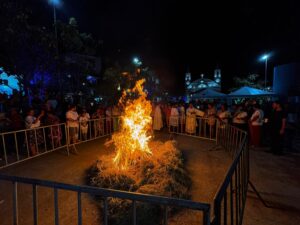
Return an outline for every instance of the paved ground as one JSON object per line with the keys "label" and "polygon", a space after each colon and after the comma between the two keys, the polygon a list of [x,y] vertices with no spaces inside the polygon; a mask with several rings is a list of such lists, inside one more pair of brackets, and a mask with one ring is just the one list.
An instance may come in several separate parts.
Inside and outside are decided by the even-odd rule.
{"label": "paved ground", "polygon": [[300,225],[300,154],[288,153],[283,156],[275,156],[269,152],[261,150],[256,151],[252,150],[251,153],[251,173],[250,177],[252,182],[270,207],[268,208],[264,206],[253,192],[251,188],[249,190],[245,208],[244,225],[252,225],[256,224],[263,225]]}
{"label": "paved ground", "polygon": [[[100,156],[104,154],[111,154],[113,150],[103,147],[104,140],[103,139],[78,146],[79,155],[75,155],[65,156],[63,151],[55,152],[20,164],[1,171],[1,173],[27,177],[44,179],[73,184],[84,184],[85,170]],[[225,152],[221,151],[208,151],[215,146],[213,142],[182,136],[174,136],[173,138],[178,141],[178,147],[183,151],[187,164],[187,168],[190,173],[193,180],[192,193],[192,199],[197,201],[211,202],[218,187],[222,180],[229,165],[230,161]],[[60,212],[60,224],[76,224],[77,213],[76,198],[76,194],[69,192],[59,192],[59,198]],[[53,217],[53,191],[45,188],[39,188],[39,220],[42,225],[54,224]],[[32,224],[32,219],[31,186],[20,185],[19,196],[19,213],[21,225]],[[10,184],[0,182],[0,199],[4,199],[4,202],[0,203],[0,225],[7,225],[11,224],[12,193]],[[99,224],[99,212],[98,207],[90,196],[84,196],[83,200],[84,202],[83,211],[85,219],[84,224],[91,225],[95,225]],[[200,221],[201,215],[194,213],[189,214],[189,220],[185,224],[195,224]],[[156,135],[158,140],[165,140],[171,137],[166,134],[161,133]],[[186,217],[184,213],[169,222],[172,224],[183,224],[175,221],[183,220],[179,218]]]}
{"label": "paved ground", "polygon": [[[249,190],[246,207],[243,225],[300,225],[300,154],[288,154],[284,156],[276,156],[264,151],[255,151],[251,150],[251,179],[271,208],[264,207],[251,190]],[[66,157],[63,151],[60,151],[31,160],[1,171],[3,173],[34,178],[38,178],[51,180],[73,184],[84,184],[84,172],[100,155],[112,153],[111,149],[108,149],[103,146],[105,139],[83,144],[78,147],[79,155],[73,155]],[[174,139],[178,141],[178,146],[183,152],[186,159],[187,167],[193,180],[192,192],[192,199],[196,201],[211,202],[217,189],[223,178],[229,165],[230,160],[224,151],[209,151],[215,145],[211,142],[183,136],[174,136]],[[64,225],[76,224],[77,213],[76,200],[76,196],[70,192],[59,192],[60,213],[60,224]],[[42,225],[54,224],[53,217],[53,192],[48,189],[39,188],[39,220]],[[0,181],[0,225],[11,225],[11,185]],[[32,224],[32,220],[31,187],[21,185],[19,193],[20,225]],[[99,211],[96,202],[89,196],[84,196],[83,201],[83,211],[85,219],[84,224],[91,225],[95,225],[99,224]],[[170,219],[170,224],[200,224],[201,215],[184,211],[175,217]],[[167,139],[171,136],[161,133],[156,138],[163,140]]]}

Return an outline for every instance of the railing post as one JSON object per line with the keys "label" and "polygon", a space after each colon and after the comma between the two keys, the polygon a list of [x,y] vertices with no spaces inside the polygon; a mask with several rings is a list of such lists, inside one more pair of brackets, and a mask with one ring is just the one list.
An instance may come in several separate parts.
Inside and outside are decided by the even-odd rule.
{"label": "railing post", "polygon": [[36,150],[35,148],[37,154],[39,154],[38,144],[37,137],[37,132],[36,134],[37,130],[35,127],[34,130],[35,143],[36,147],[35,145]]}
{"label": "railing post", "polygon": [[27,156],[29,159],[30,155],[30,151],[28,141],[27,131],[25,131],[25,139],[27,151]]}
{"label": "railing post", "polygon": [[64,125],[65,129],[65,133],[66,141],[67,153],[68,157],[70,155],[69,144],[69,130],[67,126],[67,124]]}
{"label": "railing post", "polygon": [[[45,129],[43,126],[42,131],[43,129],[43,134],[44,142],[45,152],[47,152],[47,142],[45,133]],[[51,125],[51,127],[52,127],[52,126]]]}
{"label": "railing post", "polygon": [[54,188],[54,200],[55,216],[55,225],[59,225],[59,215],[58,200],[58,192],[57,188]]}
{"label": "railing post", "polygon": [[34,225],[38,225],[38,210],[37,197],[38,199],[37,194],[37,187],[34,183],[32,186],[33,190],[32,188],[33,200],[33,215]]}
{"label": "railing post", "polygon": [[166,225],[168,224],[168,207],[166,206],[164,206],[164,219],[163,224]]}
{"label": "railing post", "polygon": [[208,207],[208,209],[203,211],[203,215],[204,213],[203,218],[203,225],[210,225],[210,207]]}
{"label": "railing post", "polygon": [[14,133],[15,146],[16,150],[17,159],[19,162],[19,155],[18,146],[17,135],[18,134]]}
{"label": "railing post", "polygon": [[4,134],[1,135],[2,137],[3,149],[4,153],[4,157],[6,165],[8,164],[7,156],[6,147],[5,141]]}
{"label": "railing post", "polygon": [[215,199],[214,204],[214,224],[212,225],[220,225],[221,223],[221,212],[220,201],[217,199]]}
{"label": "railing post", "polygon": [[18,221],[18,184],[15,180],[13,183],[13,225],[17,225],[19,224]]}
{"label": "railing post", "polygon": [[82,210],[81,197],[81,193],[79,190],[77,193],[77,198],[78,212],[78,225],[82,225]]}
{"label": "railing post", "polygon": [[106,196],[104,199],[104,206],[103,211],[104,209],[103,221],[104,225],[108,225],[108,217],[107,213],[108,209],[108,200]]}
{"label": "railing post", "polygon": [[133,207],[132,205],[133,209],[133,225],[134,225],[138,224],[136,222],[136,202],[134,199],[132,203],[133,203]]}

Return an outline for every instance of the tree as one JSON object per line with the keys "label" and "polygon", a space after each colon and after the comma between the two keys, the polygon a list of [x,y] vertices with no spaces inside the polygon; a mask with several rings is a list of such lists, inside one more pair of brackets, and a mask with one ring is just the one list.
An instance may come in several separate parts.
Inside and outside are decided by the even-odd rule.
{"label": "tree", "polygon": [[263,89],[264,87],[264,83],[263,79],[261,79],[259,74],[249,74],[248,76],[244,78],[245,77],[235,77],[233,78],[234,82],[234,87],[230,90],[232,90],[245,86],[253,87],[254,88]]}
{"label": "tree", "polygon": [[[58,21],[58,52],[56,39],[52,30],[48,30],[47,28],[29,23],[32,12],[21,4],[14,0],[0,0],[0,47],[1,51],[0,56],[0,64],[14,73],[24,75],[24,84],[26,88],[32,88],[43,89],[51,87],[56,90],[67,80],[66,75],[75,73],[79,77],[75,81],[80,81],[88,74],[94,74],[84,57],[76,57],[76,63],[70,64],[65,59],[67,54],[73,54],[95,56],[99,53],[99,46],[101,46],[101,42],[97,41],[89,34],[79,32],[76,19],[71,17],[68,24]],[[77,85],[73,87],[79,88]]]}

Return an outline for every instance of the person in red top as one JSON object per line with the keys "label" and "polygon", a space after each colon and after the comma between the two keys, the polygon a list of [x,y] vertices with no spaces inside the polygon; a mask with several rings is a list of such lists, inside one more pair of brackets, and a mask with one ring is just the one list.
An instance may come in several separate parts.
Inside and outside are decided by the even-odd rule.
{"label": "person in red top", "polygon": [[167,127],[169,127],[169,123],[171,111],[171,107],[170,104],[167,104],[164,109],[164,112],[165,114]]}

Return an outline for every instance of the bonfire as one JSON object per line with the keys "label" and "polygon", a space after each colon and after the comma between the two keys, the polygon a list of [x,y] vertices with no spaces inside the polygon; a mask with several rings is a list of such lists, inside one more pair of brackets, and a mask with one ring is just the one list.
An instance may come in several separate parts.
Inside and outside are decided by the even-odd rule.
{"label": "bonfire", "polygon": [[[92,186],[148,194],[187,199],[190,198],[189,191],[191,183],[189,176],[184,167],[184,160],[181,152],[176,146],[176,142],[169,140],[165,142],[152,140],[151,132],[152,134],[151,102],[146,99],[147,95],[143,90],[143,85],[146,80],[138,80],[134,88],[124,91],[122,96],[119,101],[123,111],[120,121],[120,128],[118,132],[112,135],[111,141],[107,142],[107,147],[114,151],[114,155],[105,155],[100,158],[91,166],[87,172],[87,183]],[[132,202],[127,200],[115,198],[108,198],[109,224],[122,225],[132,224],[131,216]],[[138,215],[137,224],[149,225],[160,224],[163,216],[160,206],[137,202],[137,209]],[[170,207],[170,216],[175,210]]]}
{"label": "bonfire", "polygon": [[[134,165],[138,159],[144,158],[150,156],[152,153],[149,147],[149,141],[151,137],[150,133],[152,125],[152,120],[151,113],[152,109],[151,102],[146,99],[147,95],[143,90],[144,79],[137,81],[135,87],[126,91],[123,91],[122,97],[119,101],[119,103],[124,110],[123,114],[120,119],[120,131],[112,135],[112,140],[115,146],[116,150],[116,155],[113,160],[115,166],[122,170],[127,169],[130,165]],[[137,96],[137,99],[131,99],[129,95]]]}

